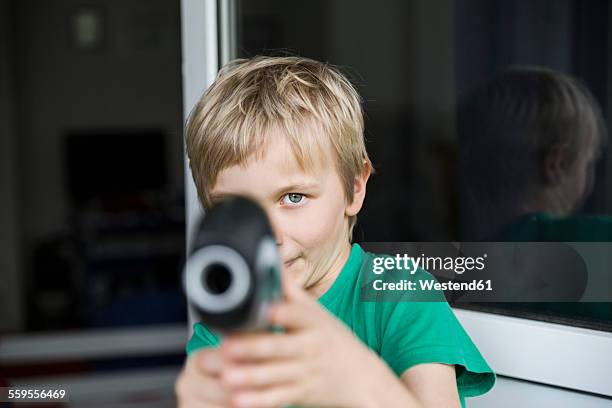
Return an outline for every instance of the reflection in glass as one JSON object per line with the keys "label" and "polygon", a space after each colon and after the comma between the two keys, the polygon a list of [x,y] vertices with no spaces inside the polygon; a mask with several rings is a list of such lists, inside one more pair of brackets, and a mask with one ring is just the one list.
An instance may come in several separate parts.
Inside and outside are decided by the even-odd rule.
{"label": "reflection in glass", "polygon": [[[261,54],[296,54],[339,65],[355,84],[364,100],[367,148],[376,170],[368,185],[368,194],[354,233],[356,242],[457,241],[489,234],[512,221],[515,214],[481,216],[477,213],[470,214],[465,200],[468,194],[459,162],[464,153],[464,136],[457,104],[494,75],[512,66],[537,67],[536,71],[562,77],[568,92],[582,100],[578,103],[591,118],[580,124],[595,135],[594,118],[599,115],[607,120],[609,93],[609,31],[610,1],[535,0],[416,0],[412,1],[390,0],[382,7],[371,2],[346,0],[309,2],[302,5],[275,0],[239,1],[237,56],[245,57]],[[574,181],[561,183],[547,194],[549,205],[533,207],[527,211],[507,211],[536,216],[535,222],[527,221],[527,227],[497,233],[525,240],[565,241],[577,230],[594,240],[591,223],[599,224],[605,235],[606,215],[610,213],[608,148],[604,141],[588,140],[588,133],[573,136],[579,149],[568,149],[582,163]],[[561,319],[564,323],[589,326],[612,321],[612,309],[596,315],[570,302],[560,308],[525,303],[510,305],[487,305],[487,310],[547,320]],[[531,183],[537,180],[535,172],[525,169],[524,179]],[[494,145],[506,159],[501,164],[510,163],[510,151]],[[468,225],[468,217],[477,219],[474,225]],[[531,224],[537,225],[537,234],[532,232]],[[514,187],[502,185],[508,193]],[[554,126],[563,129],[563,124],[554,122]],[[553,170],[548,177],[556,177]]]}
{"label": "reflection in glass", "polygon": [[595,166],[607,144],[607,135],[599,106],[587,88],[572,77],[547,69],[535,67],[510,68],[472,93],[460,104],[458,115],[461,187],[463,218],[463,240],[582,241],[599,241],[612,239],[612,217],[575,216],[593,190]]}

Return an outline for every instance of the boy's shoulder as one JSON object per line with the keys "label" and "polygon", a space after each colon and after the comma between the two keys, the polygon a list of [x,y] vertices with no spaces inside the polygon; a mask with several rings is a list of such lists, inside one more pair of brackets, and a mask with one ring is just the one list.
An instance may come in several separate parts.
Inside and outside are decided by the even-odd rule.
{"label": "boy's shoulder", "polygon": [[[437,282],[436,278],[424,269],[415,265],[403,264],[403,257],[399,259],[395,256],[364,251],[359,276],[361,283],[360,292],[364,324],[370,327],[365,329],[363,335],[368,335],[369,331],[375,332],[376,351],[398,376],[414,365],[428,363],[442,363],[456,366],[457,374],[457,383],[461,399],[482,394],[492,388],[495,381],[495,375],[454,314],[446,300],[443,292],[432,285],[430,290],[423,290],[421,282]],[[374,273],[373,268],[377,262],[382,264],[389,259],[395,259],[395,266],[389,261],[383,273]],[[376,290],[374,286],[381,288],[386,283],[385,290]],[[353,327],[353,332],[360,332]]]}

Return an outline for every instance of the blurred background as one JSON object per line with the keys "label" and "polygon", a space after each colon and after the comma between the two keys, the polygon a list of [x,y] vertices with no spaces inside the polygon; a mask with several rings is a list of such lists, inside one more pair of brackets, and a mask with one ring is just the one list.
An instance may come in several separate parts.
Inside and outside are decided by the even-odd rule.
{"label": "blurred background", "polygon": [[[179,285],[189,220],[189,174],[185,172],[182,131],[185,116],[206,85],[189,79],[234,57],[295,54],[337,64],[354,82],[365,101],[367,147],[376,169],[355,234],[356,241],[452,241],[461,239],[460,198],[457,164],[458,138],[456,109],[460,98],[505,67],[536,64],[580,78],[595,96],[609,128],[611,118],[612,2],[608,0],[387,0],[380,2],[345,0],[310,0],[306,2],[274,0],[129,0],[0,0],[0,382],[13,385],[62,384],[73,389],[73,406],[173,406],[173,383],[184,359],[184,345],[189,334],[185,302]],[[588,329],[602,333],[612,333],[612,310],[608,302],[593,309],[572,305],[473,305],[471,309]],[[596,163],[594,188],[578,214],[612,214],[612,165],[607,148]],[[199,43],[213,41],[214,54],[200,53]]]}
{"label": "blurred background", "polygon": [[182,132],[183,116],[181,66],[180,5],[179,1],[0,1],[0,203],[0,333],[0,376],[14,384],[48,383],[52,377],[86,395],[91,405],[98,399],[111,405],[121,400],[120,390],[132,391],[132,401],[172,400],[172,381],[185,356],[182,345],[186,336],[186,309],[180,286],[180,274],[185,251],[185,216]]}

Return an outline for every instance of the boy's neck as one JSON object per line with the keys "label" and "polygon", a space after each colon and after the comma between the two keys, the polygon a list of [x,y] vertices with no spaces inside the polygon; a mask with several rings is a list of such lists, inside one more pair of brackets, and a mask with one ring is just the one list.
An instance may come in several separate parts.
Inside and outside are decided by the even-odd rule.
{"label": "boy's neck", "polygon": [[345,245],[343,245],[331,266],[330,271],[316,284],[308,289],[307,291],[309,295],[316,299],[320,298],[333,284],[347,262],[351,251],[351,244],[347,241]]}

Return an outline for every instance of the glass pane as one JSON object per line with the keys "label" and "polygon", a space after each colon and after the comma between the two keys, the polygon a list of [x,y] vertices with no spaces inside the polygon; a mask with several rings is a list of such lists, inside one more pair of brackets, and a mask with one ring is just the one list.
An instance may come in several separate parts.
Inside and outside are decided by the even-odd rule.
{"label": "glass pane", "polygon": [[[381,5],[363,1],[311,1],[305,4],[268,0],[239,2],[238,56],[295,54],[325,61],[341,67],[357,87],[364,100],[367,147],[377,173],[369,181],[367,198],[353,237],[359,242],[539,241],[612,241],[612,191],[607,187],[611,171],[606,127],[610,119],[610,2],[573,0],[429,1],[388,1]],[[514,156],[505,144],[477,145],[471,127],[494,120],[491,112],[480,113],[469,123],[465,108],[473,94],[516,65],[528,71],[546,71],[570,84],[568,90],[546,100],[536,85],[528,85],[518,110],[536,106],[527,116],[564,106],[565,98],[583,108],[587,119],[573,117],[532,124],[522,130],[538,141],[529,159],[520,157],[506,179],[492,171],[497,163],[504,170]],[[601,329],[612,329],[612,303],[493,303],[456,305],[490,311]],[[495,205],[485,214],[485,199],[474,197],[469,181],[471,173],[480,182],[509,194],[514,183],[518,192],[534,191],[533,206],[518,204],[511,214]],[[535,214],[537,224],[555,224],[546,235],[518,235],[527,228],[519,224]],[[556,173],[542,174],[547,164],[559,170],[563,181],[548,189]],[[505,226],[514,226],[515,236],[500,234]],[[565,145],[564,132],[571,141],[557,157],[557,145]],[[477,101],[486,106],[486,98],[476,95]],[[581,156],[580,166],[574,166],[573,158]],[[584,127],[586,133],[567,131]],[[549,195],[561,197],[557,200],[545,200]],[[516,126],[520,119],[509,117]],[[490,233],[479,233],[479,226]],[[516,149],[530,150],[520,144]]]}

